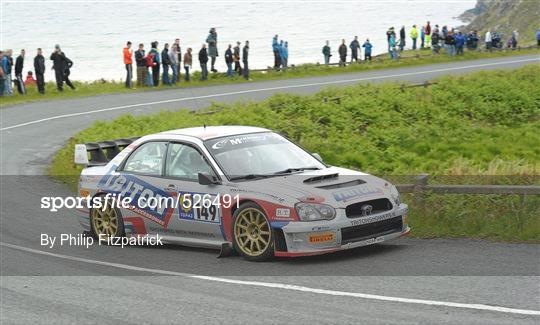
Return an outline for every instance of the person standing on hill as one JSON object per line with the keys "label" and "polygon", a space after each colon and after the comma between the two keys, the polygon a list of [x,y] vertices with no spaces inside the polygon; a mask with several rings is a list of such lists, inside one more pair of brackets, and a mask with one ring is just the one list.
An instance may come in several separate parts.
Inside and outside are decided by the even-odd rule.
{"label": "person standing on hill", "polygon": [[242,52],[243,68],[243,77],[247,80],[251,80],[249,76],[249,67],[248,63],[249,53],[249,40],[246,40],[245,45],[243,48]]}
{"label": "person standing on hill", "polygon": [[393,35],[395,39],[395,34],[394,27],[390,27],[388,31],[386,32],[388,47],[388,53],[391,54],[390,37],[391,39],[392,35]]}
{"label": "person standing on hill", "polygon": [[389,41],[388,41],[390,49],[390,56],[392,60],[397,60],[398,58],[397,50],[396,45],[396,39],[394,34],[393,33],[390,37]]}
{"label": "person standing on hill", "polygon": [[330,61],[331,53],[331,49],[329,45],[329,41],[327,40],[325,45],[322,50],[322,55],[323,53],[325,65],[329,65]]}
{"label": "person standing on hill", "polygon": [[170,66],[172,71],[173,75],[171,82],[171,84],[176,84],[179,80],[178,76],[179,72],[178,67],[179,63],[178,59],[179,55],[179,45],[175,43],[174,42],[169,53]]}
{"label": "person standing on hill", "polygon": [[358,62],[358,54],[360,47],[360,45],[358,40],[358,36],[355,36],[353,41],[351,42],[349,46],[351,49],[351,63],[354,61]]}
{"label": "person standing on hill", "polygon": [[240,63],[241,59],[240,51],[241,43],[242,42],[237,41],[236,45],[233,50],[234,72],[235,71],[239,76],[242,75],[242,68]]}
{"label": "person standing on hill", "polygon": [[416,25],[413,25],[412,30],[411,28],[410,36],[412,40],[412,49],[415,50],[416,50],[418,34],[418,31]]}
{"label": "person standing on hill", "polygon": [[185,75],[184,77],[185,81],[190,81],[190,72],[189,74],[190,69],[192,66],[192,48],[188,48],[184,56],[184,63]]}
{"label": "person standing on hill", "polygon": [[282,49],[284,45],[284,41],[282,40],[280,40],[278,46],[279,63],[279,65],[278,69],[282,70],[281,69],[283,65],[283,59],[281,53],[282,55]]}
{"label": "person standing on hill", "polygon": [[227,49],[225,52],[225,61],[227,68],[227,74],[226,72],[227,77],[232,77],[234,73],[233,71],[232,64],[234,61],[233,55],[232,46],[233,45],[229,44]]}
{"label": "person standing on hill", "polygon": [[137,69],[137,83],[138,87],[141,87],[145,85],[146,80],[147,76],[146,76],[148,71],[146,61],[146,57],[143,43],[140,43],[138,49],[135,53],[135,57]]}
{"label": "person standing on hill", "polygon": [[153,58],[152,67],[152,72],[153,86],[155,87],[159,86],[160,74],[160,67],[161,61],[160,54],[158,50],[158,43],[159,42],[155,41],[151,43],[152,48],[149,53],[150,54],[151,54]]}
{"label": "person standing on hill", "polygon": [[445,45],[446,53],[450,56],[455,56],[455,43],[454,32],[452,31],[447,31],[445,41]]}
{"label": "person standing on hill", "polygon": [[281,64],[280,59],[279,49],[278,34],[277,34],[273,37],[272,42],[272,48],[274,56],[274,69],[277,70],[278,70]]}
{"label": "person standing on hill", "polygon": [[178,38],[176,38],[174,43],[176,47],[177,55],[177,74],[178,72],[177,79],[175,80],[180,81],[181,69],[182,55],[180,43],[180,39]]}
{"label": "person standing on hill", "polygon": [[420,33],[421,44],[420,47],[422,50],[425,46],[425,27],[423,26],[421,26]]}
{"label": "person standing on hill", "polygon": [[460,30],[455,37],[455,42],[456,54],[459,55],[463,55],[464,53],[465,37]]}
{"label": "person standing on hill", "polygon": [[44,76],[46,68],[45,67],[45,59],[43,55],[42,54],[42,49],[38,47],[36,56],[34,59],[34,69],[36,76],[37,89],[40,94],[44,94],[45,92],[45,85]]}
{"label": "person standing on hill", "polygon": [[65,54],[61,50],[59,45],[57,44],[54,51],[51,55],[50,58],[53,62],[53,67],[52,67],[55,71],[55,76],[57,88],[58,91],[63,91],[64,73],[65,68],[66,64],[66,58]]}
{"label": "person standing on hill", "polygon": [[517,46],[518,42],[519,34],[518,30],[514,30],[512,33],[512,38],[511,36],[512,42],[512,47],[514,50]]}
{"label": "person standing on hill", "polygon": [[63,81],[73,90],[75,90],[76,89],[74,85],[72,83],[69,78],[70,74],[70,69],[71,69],[73,65],[73,60],[72,62],[69,58],[65,57],[65,62],[63,74]]}
{"label": "person standing on hill", "polygon": [[425,43],[426,47],[430,47],[432,43],[431,40],[431,28],[430,21],[427,21],[427,23],[424,29],[425,33]]}
{"label": "person standing on hill", "polygon": [[201,69],[201,76],[200,80],[203,81],[207,80],[208,74],[208,70],[207,66],[208,60],[208,54],[206,46],[206,44],[202,44],[202,48],[199,52],[198,56]]}
{"label": "person standing on hill", "polygon": [[12,56],[12,51],[13,50],[10,49],[6,50],[2,59],[2,68],[4,72],[4,92],[3,92],[5,96],[11,96],[13,95],[12,84],[12,78],[11,76],[13,63]]}
{"label": "person standing on hill", "polygon": [[488,29],[485,35],[485,42],[486,50],[491,51],[492,47],[492,35],[490,30]]}
{"label": "person standing on hill", "polygon": [[128,88],[133,88],[132,80],[133,76],[132,61],[133,53],[131,49],[132,44],[129,40],[126,44],[126,46],[123,50],[123,60],[125,65],[126,71],[126,76],[125,87]]}
{"label": "person standing on hill", "polygon": [[399,48],[399,49],[401,53],[404,49],[406,45],[406,37],[405,26],[402,26],[402,28],[400,30]]}
{"label": "person standing on hill", "polygon": [[540,30],[539,28],[536,32],[537,47],[540,47]]}
{"label": "person standing on hill", "polygon": [[25,55],[25,51],[26,50],[22,49],[19,56],[16,58],[15,67],[15,74],[18,93],[22,95],[26,94],[26,89],[24,84],[23,75],[24,59]]}
{"label": "person standing on hill", "polygon": [[218,56],[217,41],[217,33],[215,28],[211,28],[209,32],[209,34],[206,40],[208,44],[208,55],[211,59],[211,71],[215,73],[217,71],[215,68],[216,57]]}
{"label": "person standing on hill", "polygon": [[0,52],[0,97],[2,97],[4,96],[5,84],[5,72],[3,66],[2,62],[3,64],[4,53],[1,49]]}
{"label": "person standing on hill", "polygon": [[346,42],[345,39],[342,39],[342,43],[338,49],[339,56],[340,56],[339,66],[341,66],[345,67],[346,65],[347,51],[347,47],[345,43]]}
{"label": "person standing on hill", "polygon": [[146,64],[147,70],[145,82],[146,87],[153,87],[154,85],[153,72],[153,68],[155,64],[154,59],[154,55],[150,50],[149,52],[145,57]]}
{"label": "person standing on hill", "polygon": [[162,81],[164,85],[169,85],[171,84],[169,76],[169,67],[171,66],[171,62],[169,54],[169,44],[165,42],[164,47],[164,48],[161,53],[161,61],[163,68]]}
{"label": "person standing on hill", "polygon": [[432,53],[435,54],[439,54],[440,46],[439,44],[440,38],[439,32],[437,28],[435,28],[432,35],[431,40]]}
{"label": "person standing on hill", "polygon": [[287,70],[288,66],[288,43],[286,40],[283,45],[280,48],[280,53],[281,63],[284,71]]}
{"label": "person standing on hill", "polygon": [[373,47],[369,40],[370,39],[366,39],[366,40],[362,46],[364,49],[364,53],[365,57],[364,60],[367,61],[371,61],[372,57],[371,59],[372,46]]}

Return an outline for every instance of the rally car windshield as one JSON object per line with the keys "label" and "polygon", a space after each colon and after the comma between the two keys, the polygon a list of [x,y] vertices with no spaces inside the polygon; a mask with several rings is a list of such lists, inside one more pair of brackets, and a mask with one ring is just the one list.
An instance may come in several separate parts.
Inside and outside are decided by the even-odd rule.
{"label": "rally car windshield", "polygon": [[223,170],[231,180],[256,178],[261,177],[266,177],[308,170],[313,170],[325,168],[325,165],[299,147],[278,134],[270,133],[261,133],[245,134],[208,140],[204,143]]}

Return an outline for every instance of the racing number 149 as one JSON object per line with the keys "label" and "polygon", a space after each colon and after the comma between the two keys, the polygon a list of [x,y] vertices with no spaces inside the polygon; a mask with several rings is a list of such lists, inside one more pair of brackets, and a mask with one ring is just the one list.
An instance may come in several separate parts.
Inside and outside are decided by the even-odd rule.
{"label": "racing number 149", "polygon": [[195,212],[194,217],[194,219],[198,220],[216,222],[217,220],[218,214],[218,210],[216,206],[215,205],[211,205],[208,207],[200,206],[194,208]]}

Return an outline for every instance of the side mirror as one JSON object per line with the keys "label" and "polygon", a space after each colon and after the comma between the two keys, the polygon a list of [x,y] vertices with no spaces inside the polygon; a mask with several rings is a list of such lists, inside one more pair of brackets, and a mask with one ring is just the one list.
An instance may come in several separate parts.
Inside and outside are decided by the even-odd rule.
{"label": "side mirror", "polygon": [[312,153],[312,156],[322,163],[323,161],[322,157],[317,153]]}
{"label": "side mirror", "polygon": [[221,184],[221,182],[217,179],[218,178],[207,173],[203,173],[199,172],[198,175],[198,183],[201,185],[214,185]]}

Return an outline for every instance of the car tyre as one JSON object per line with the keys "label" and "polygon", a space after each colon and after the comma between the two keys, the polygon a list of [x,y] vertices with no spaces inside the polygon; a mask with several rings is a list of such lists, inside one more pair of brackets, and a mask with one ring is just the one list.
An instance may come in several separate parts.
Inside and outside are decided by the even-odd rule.
{"label": "car tyre", "polygon": [[235,251],[247,260],[252,261],[265,261],[274,257],[274,235],[269,220],[260,207],[255,202],[247,202],[241,204],[239,208],[234,212],[233,217],[232,229],[233,235],[233,244]]}
{"label": "car tyre", "polygon": [[90,211],[90,225],[91,229],[90,233],[94,238],[99,239],[101,234],[103,239],[103,235],[111,237],[121,237],[125,236],[124,225],[123,221],[122,216],[118,208],[114,207],[108,200],[104,200],[104,207],[98,208],[92,208]]}

